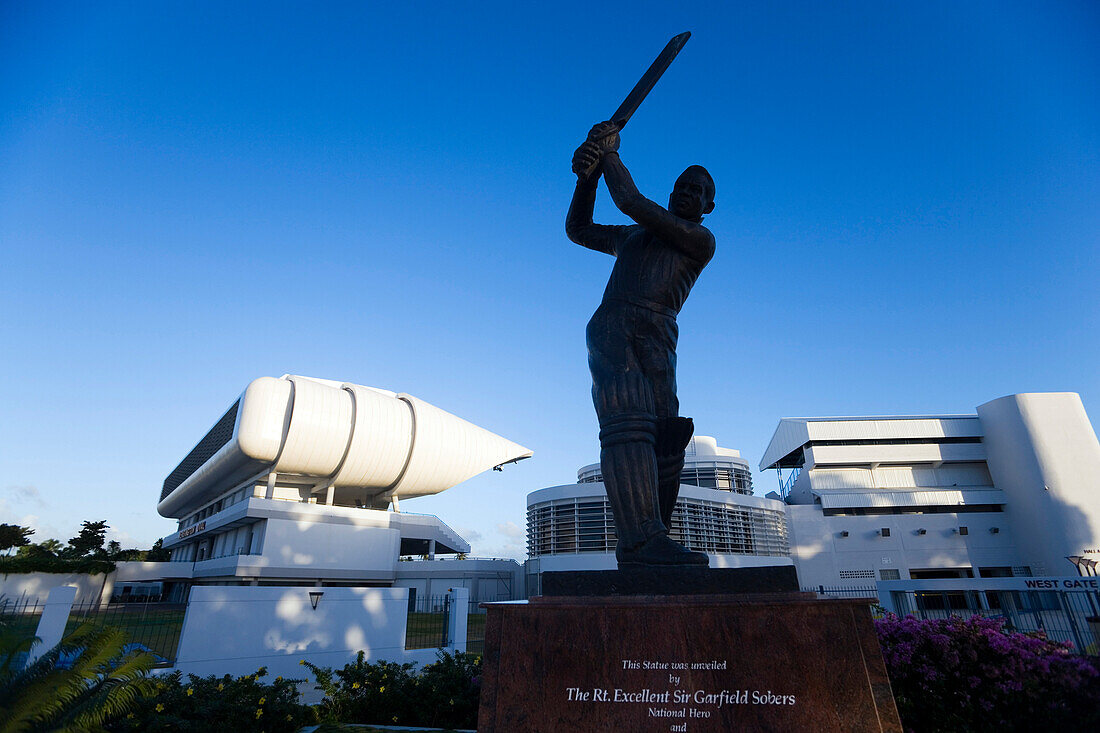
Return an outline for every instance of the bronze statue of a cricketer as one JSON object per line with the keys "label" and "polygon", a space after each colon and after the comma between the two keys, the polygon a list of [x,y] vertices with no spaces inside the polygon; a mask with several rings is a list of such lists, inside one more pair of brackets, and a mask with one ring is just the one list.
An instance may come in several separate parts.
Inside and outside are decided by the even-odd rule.
{"label": "bronze statue of a cricketer", "polygon": [[[614,516],[618,539],[616,558],[620,567],[639,565],[708,565],[707,555],[690,551],[668,537],[687,445],[693,433],[692,419],[678,416],[675,373],[678,330],[676,318],[696,280],[715,252],[715,238],[701,222],[714,208],[715,185],[709,173],[699,165],[690,166],[676,179],[667,209],[641,195],[618,154],[620,122],[610,121],[595,125],[572,159],[578,179],[566,222],[568,238],[582,246],[616,257],[602,302],[588,324],[586,332],[595,408],[599,420],[603,479]],[[616,206],[637,224],[626,227],[593,224],[594,202],[601,173]]]}

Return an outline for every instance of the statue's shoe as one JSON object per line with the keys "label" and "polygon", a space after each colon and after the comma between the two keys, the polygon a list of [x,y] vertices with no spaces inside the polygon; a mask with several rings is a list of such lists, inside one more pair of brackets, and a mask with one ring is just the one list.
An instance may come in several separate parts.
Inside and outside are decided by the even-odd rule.
{"label": "statue's shoe", "polygon": [[651,536],[641,545],[630,550],[619,548],[616,553],[617,560],[620,567],[656,566],[709,566],[709,558],[706,554],[689,550],[671,539],[663,532]]}

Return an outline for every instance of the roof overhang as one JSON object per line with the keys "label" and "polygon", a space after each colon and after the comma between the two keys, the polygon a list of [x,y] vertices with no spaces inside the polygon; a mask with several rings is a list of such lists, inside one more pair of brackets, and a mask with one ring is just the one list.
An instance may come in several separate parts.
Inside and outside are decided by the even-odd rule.
{"label": "roof overhang", "polygon": [[907,438],[982,437],[980,421],[976,415],[926,415],[922,416],[876,416],[854,417],[790,418],[781,419],[760,461],[759,470],[800,466],[800,449],[809,442],[832,440],[883,440]]}

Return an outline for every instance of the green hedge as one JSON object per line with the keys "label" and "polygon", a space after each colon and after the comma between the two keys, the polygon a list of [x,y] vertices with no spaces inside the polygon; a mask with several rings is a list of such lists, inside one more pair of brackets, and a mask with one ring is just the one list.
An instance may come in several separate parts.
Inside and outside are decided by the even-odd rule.
{"label": "green hedge", "polygon": [[115,563],[109,560],[81,559],[72,560],[53,557],[13,556],[11,557],[0,557],[0,573],[5,574],[49,573],[56,574],[109,574],[116,569]]}

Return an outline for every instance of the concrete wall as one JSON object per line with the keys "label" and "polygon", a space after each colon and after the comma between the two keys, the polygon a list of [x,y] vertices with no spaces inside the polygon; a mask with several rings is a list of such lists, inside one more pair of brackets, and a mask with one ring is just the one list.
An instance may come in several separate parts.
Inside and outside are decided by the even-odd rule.
{"label": "concrete wall", "polygon": [[[339,588],[207,586],[193,587],[180,641],[176,667],[186,674],[248,674],[266,666],[271,679],[278,675],[292,679],[313,678],[298,662],[303,659],[322,666],[339,667],[352,661],[360,649],[372,660],[427,662],[435,658],[435,650],[406,651],[404,647],[408,602],[408,590],[396,588]],[[312,609],[308,593],[312,590],[324,591],[316,609]]]}
{"label": "concrete wall", "polygon": [[[363,526],[268,519],[261,553],[265,564],[277,573],[287,570],[305,570],[311,577],[329,577],[331,571],[355,571],[356,577],[392,579],[400,545],[400,532],[396,529]],[[330,576],[339,578],[339,572]]]}
{"label": "concrete wall", "polygon": [[106,575],[35,573],[0,575],[0,596],[15,600],[22,598],[39,600],[43,604],[52,588],[66,586],[73,586],[77,589],[75,602],[79,604],[90,603],[109,598],[113,590],[114,574]]}
{"label": "concrete wall", "polygon": [[400,545],[400,532],[396,529],[373,526],[269,518],[255,525],[263,527],[262,536],[253,535],[253,554],[230,554],[194,563],[194,578],[229,576],[265,578],[350,579],[388,582],[393,579]]}
{"label": "concrete wall", "polygon": [[[788,524],[792,554],[802,587],[869,585],[882,578],[881,570],[898,570],[902,579],[909,579],[909,569],[956,568],[973,568],[976,577],[981,566],[1013,567],[1025,564],[1015,547],[1016,539],[1005,513],[926,514],[855,516],[824,516],[819,505],[789,505]],[[890,537],[878,535],[879,529],[890,528]],[[967,526],[968,534],[963,536],[954,530]],[[999,531],[995,534],[990,531],[994,526]]]}
{"label": "concrete wall", "polygon": [[37,599],[43,603],[52,588],[64,586],[73,586],[77,589],[75,603],[106,602],[111,598],[115,586],[124,582],[178,580],[191,578],[191,563],[124,561],[116,563],[116,571],[107,575],[35,573],[0,575],[0,595],[14,600],[21,598]]}
{"label": "concrete wall", "polygon": [[499,559],[476,559],[456,560],[446,560],[398,562],[396,568],[397,577],[394,583],[394,587],[417,588],[417,597],[436,596],[445,594],[449,588],[464,588],[470,591],[470,600],[479,602],[516,600],[524,597],[523,582],[523,567],[513,560]]}
{"label": "concrete wall", "polygon": [[1009,496],[1008,513],[1015,527],[1019,550],[1036,575],[1077,572],[1065,557],[1080,554],[1100,561],[1100,445],[1079,397],[1076,393],[1035,393],[1013,395],[994,400],[976,408],[982,425],[990,472],[997,486]]}

